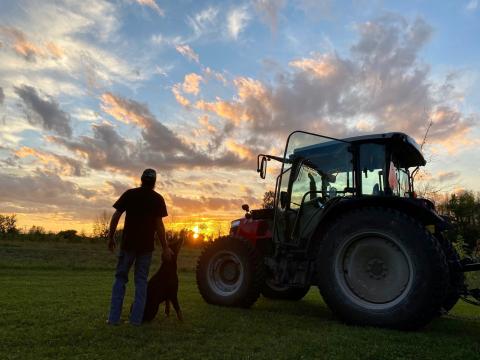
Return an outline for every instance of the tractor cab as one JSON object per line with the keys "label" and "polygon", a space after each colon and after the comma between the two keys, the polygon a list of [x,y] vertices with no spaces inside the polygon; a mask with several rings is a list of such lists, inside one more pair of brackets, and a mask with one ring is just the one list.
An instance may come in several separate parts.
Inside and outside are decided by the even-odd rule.
{"label": "tractor cab", "polygon": [[265,178],[267,162],[272,159],[282,162],[281,170],[276,180],[276,189],[274,239],[278,244],[286,244],[299,247],[308,245],[309,239],[316,229],[318,222],[332,205],[341,202],[352,204],[362,198],[366,201],[393,202],[393,199],[386,200],[380,198],[396,198],[415,199],[414,184],[413,177],[418,168],[426,163],[419,147],[413,139],[402,133],[389,133],[337,139],[301,131],[297,131],[288,136],[283,158],[260,154],[257,171]]}

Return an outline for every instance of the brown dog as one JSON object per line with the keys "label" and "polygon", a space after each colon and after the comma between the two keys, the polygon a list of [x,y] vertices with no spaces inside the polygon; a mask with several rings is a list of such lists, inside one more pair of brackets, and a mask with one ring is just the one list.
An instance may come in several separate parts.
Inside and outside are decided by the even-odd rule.
{"label": "brown dog", "polygon": [[165,301],[165,314],[168,316],[170,312],[170,302],[171,302],[176,312],[178,320],[183,321],[183,316],[179,305],[177,293],[178,293],[177,257],[182,245],[182,240],[174,242],[170,240],[169,246],[173,252],[172,258],[168,261],[162,258],[162,263],[159,269],[149,280],[147,290],[147,296],[143,320],[145,322],[153,320],[157,314],[160,304]]}

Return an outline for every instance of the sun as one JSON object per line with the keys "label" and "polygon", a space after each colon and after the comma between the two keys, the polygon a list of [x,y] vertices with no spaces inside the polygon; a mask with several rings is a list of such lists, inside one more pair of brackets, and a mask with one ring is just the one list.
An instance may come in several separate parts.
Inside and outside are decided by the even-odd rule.
{"label": "sun", "polygon": [[199,235],[199,229],[198,225],[195,225],[193,229],[193,237],[194,239],[198,239]]}

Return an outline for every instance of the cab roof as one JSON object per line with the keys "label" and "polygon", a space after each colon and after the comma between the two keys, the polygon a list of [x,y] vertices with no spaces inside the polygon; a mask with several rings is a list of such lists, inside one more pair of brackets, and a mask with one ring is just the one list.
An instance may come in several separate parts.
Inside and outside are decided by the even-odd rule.
{"label": "cab roof", "polygon": [[407,168],[417,166],[424,166],[426,162],[421,151],[420,147],[415,140],[406,134],[399,132],[391,132],[389,133],[384,133],[358,136],[342,139],[328,141],[295,149],[290,158],[300,157],[307,158],[323,153],[333,155],[338,154],[339,148],[344,147],[345,143],[349,143],[353,145],[357,145],[370,143],[387,145],[391,150],[394,156],[399,163],[398,166]]}

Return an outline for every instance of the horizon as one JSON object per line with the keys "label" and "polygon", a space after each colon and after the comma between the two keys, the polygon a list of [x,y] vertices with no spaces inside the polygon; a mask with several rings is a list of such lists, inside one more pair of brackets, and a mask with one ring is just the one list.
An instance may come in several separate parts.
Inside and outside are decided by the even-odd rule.
{"label": "horizon", "polygon": [[446,193],[464,190],[480,191],[478,179],[480,95],[480,46],[475,36],[480,32],[479,1],[471,0],[454,3],[422,2],[304,1],[262,0],[238,2],[171,2],[150,0],[100,1],[22,1],[0,5],[0,214],[16,214],[20,229],[38,225],[49,231],[73,229],[90,233],[94,219],[104,211],[113,213],[112,203],[128,188],[138,186],[143,168],[156,168],[158,175],[156,190],[164,196],[170,216],[165,219],[168,228],[183,224],[211,233],[243,215],[241,204],[260,207],[264,192],[275,189],[275,166],[270,166],[266,181],[256,175],[256,154],[281,155],[289,131],[306,130],[337,138],[401,130],[421,143],[427,131],[426,153],[429,160],[422,180]]}

